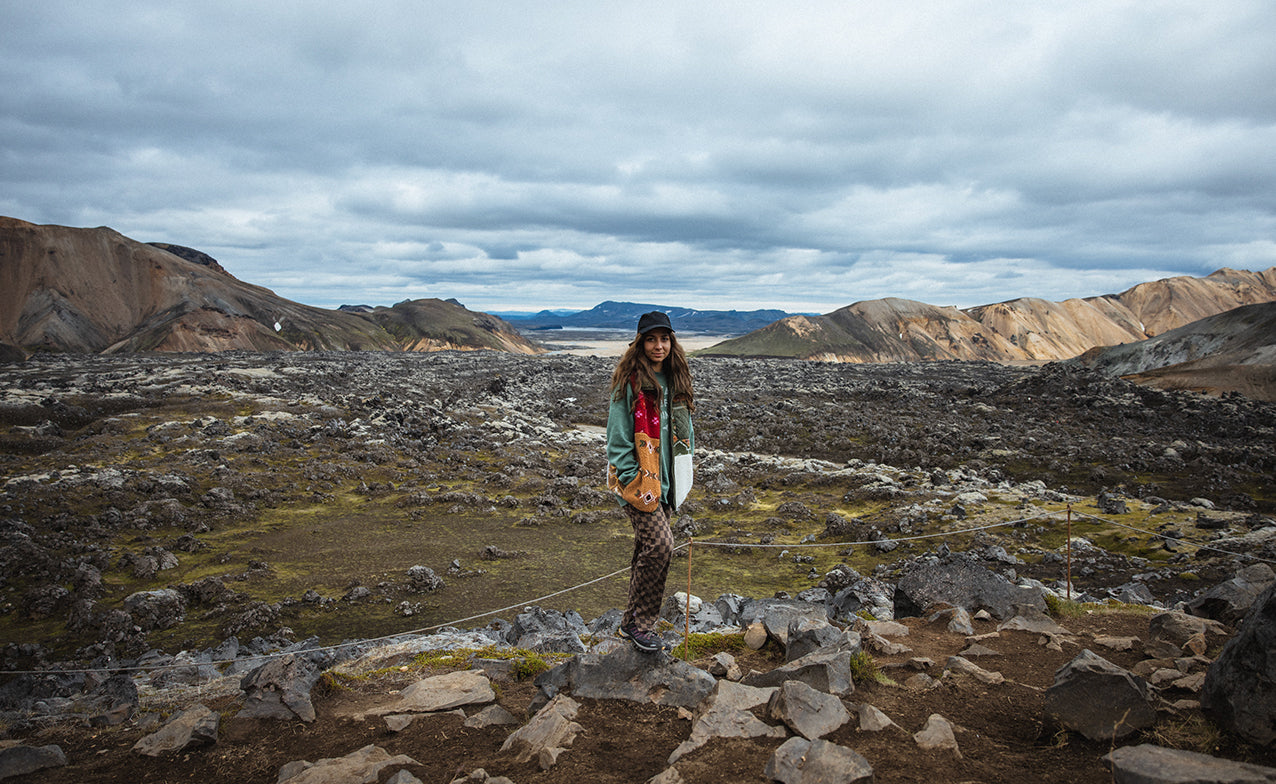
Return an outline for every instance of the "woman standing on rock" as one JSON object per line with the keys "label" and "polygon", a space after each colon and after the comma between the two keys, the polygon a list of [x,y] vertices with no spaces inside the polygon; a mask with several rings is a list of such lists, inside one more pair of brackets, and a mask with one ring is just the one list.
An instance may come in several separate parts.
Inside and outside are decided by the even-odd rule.
{"label": "woman standing on rock", "polygon": [[636,337],[618,363],[610,383],[611,400],[607,428],[608,488],[619,496],[635,532],[628,601],[619,632],[643,652],[662,649],[662,640],[652,631],[660,611],[668,569],[674,546],[669,518],[687,496],[692,484],[692,455],[695,440],[690,415],[695,403],[689,364],[666,314],[656,311],[640,316]]}

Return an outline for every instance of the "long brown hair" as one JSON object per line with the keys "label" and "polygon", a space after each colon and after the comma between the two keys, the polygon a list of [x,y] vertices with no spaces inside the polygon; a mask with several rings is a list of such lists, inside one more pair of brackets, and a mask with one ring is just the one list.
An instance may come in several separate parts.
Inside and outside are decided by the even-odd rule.
{"label": "long brown hair", "polygon": [[[659,397],[661,388],[649,366],[643,350],[644,335],[640,334],[631,342],[615,368],[610,384],[610,391],[613,398],[620,399],[631,378],[637,378],[639,388],[654,388]],[[662,370],[671,389],[674,401],[685,403],[690,410],[695,411],[692,377],[686,356],[674,333],[670,331],[670,351],[664,360]]]}

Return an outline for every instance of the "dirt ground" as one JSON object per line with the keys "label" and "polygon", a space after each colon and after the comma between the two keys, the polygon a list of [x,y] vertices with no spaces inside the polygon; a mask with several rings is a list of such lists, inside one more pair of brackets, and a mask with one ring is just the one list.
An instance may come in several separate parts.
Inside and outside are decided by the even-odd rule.
{"label": "dirt ground", "polygon": [[[419,719],[397,734],[389,732],[380,718],[358,720],[348,717],[432,671],[365,681],[343,689],[314,692],[318,720],[312,723],[234,719],[239,703],[231,697],[209,702],[224,716],[217,745],[157,759],[138,756],[130,748],[145,732],[134,724],[106,730],[67,725],[49,728],[25,739],[31,745],[59,744],[71,762],[66,768],[48,770],[10,781],[49,784],[92,782],[276,782],[281,767],[290,761],[340,757],[371,743],[418,761],[406,768],[424,782],[443,784],[479,768],[522,784],[576,784],[580,782],[644,782],[665,769],[668,756],[690,733],[691,720],[674,708],[620,701],[579,700],[584,731],[549,771],[541,771],[535,762],[520,765],[499,751],[511,727],[466,728],[460,715],[440,714]],[[897,640],[912,648],[908,653],[874,658],[894,684],[860,683],[846,701],[871,703],[900,725],[880,733],[861,732],[852,722],[825,739],[856,750],[872,764],[878,782],[1105,782],[1112,780],[1101,758],[1117,745],[1092,742],[1056,727],[1043,716],[1045,693],[1056,670],[1087,646],[1120,666],[1131,667],[1144,657],[1138,647],[1125,653],[1094,646],[1094,635],[1147,638],[1147,614],[1101,612],[1062,621],[1076,637],[1059,652],[1046,649],[1037,633],[1007,631],[981,642],[1001,655],[973,660],[986,669],[1002,673],[1008,682],[990,686],[950,675],[929,691],[911,691],[902,684],[915,672],[908,660],[926,658],[935,662],[929,672],[937,677],[948,657],[967,647],[967,640],[921,618],[905,619],[911,634]],[[767,781],[761,772],[780,740],[717,740],[681,759],[676,766],[687,784]],[[1165,709],[1155,727],[1116,744],[1156,743],[1276,767],[1276,750],[1240,746],[1217,734],[1196,710]],[[920,751],[911,738],[935,712],[956,726],[960,754]],[[496,681],[500,704],[522,718],[536,691],[531,681]],[[777,663],[767,648],[737,658],[745,670],[771,668]],[[993,621],[976,622],[977,635],[995,630]],[[1167,703],[1193,695],[1165,693]],[[382,771],[383,782],[396,768]]]}

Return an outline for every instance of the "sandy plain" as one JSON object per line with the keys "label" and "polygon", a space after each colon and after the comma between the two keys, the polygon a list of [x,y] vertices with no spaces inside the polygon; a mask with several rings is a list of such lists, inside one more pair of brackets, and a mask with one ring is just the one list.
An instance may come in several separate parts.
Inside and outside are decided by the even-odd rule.
{"label": "sandy plain", "polygon": [[[548,332],[531,331],[523,333],[525,337],[536,341],[550,349],[552,353],[560,355],[606,357],[620,357],[632,339],[631,335],[608,330],[563,330]],[[685,351],[691,352],[717,344],[733,336],[695,333],[679,333],[678,338]]]}

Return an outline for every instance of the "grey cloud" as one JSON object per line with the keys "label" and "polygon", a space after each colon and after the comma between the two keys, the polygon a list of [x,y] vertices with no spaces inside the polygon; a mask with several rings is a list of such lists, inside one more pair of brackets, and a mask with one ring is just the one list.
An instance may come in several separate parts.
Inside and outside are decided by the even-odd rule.
{"label": "grey cloud", "polygon": [[665,291],[680,304],[827,310],[875,295],[971,304],[1025,294],[1052,297],[1105,293],[1162,274],[1198,274],[1242,259],[1253,269],[1276,261],[1276,94],[1266,85],[1276,68],[1276,6],[1256,0],[1123,6],[1092,0],[1057,7],[966,2],[903,8],[893,3],[644,4],[630,9],[571,1],[532,8],[493,2],[312,2],[303,6],[139,1],[118,8],[56,0],[8,8],[0,48],[0,210],[28,221],[112,226],[134,237],[201,246],[242,277],[314,305],[455,295],[473,307],[503,309],[530,295],[563,297],[555,306],[588,307],[603,299],[653,300]]}

